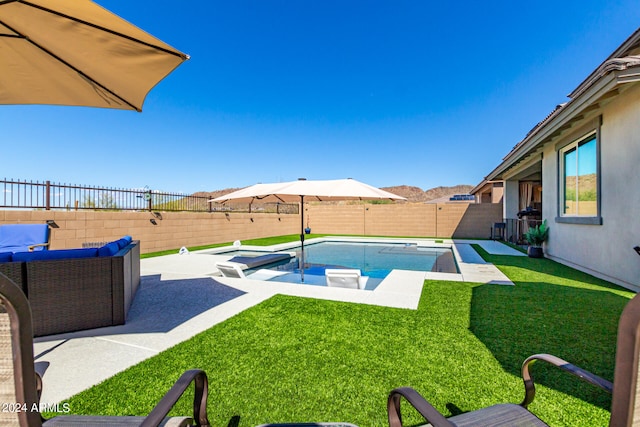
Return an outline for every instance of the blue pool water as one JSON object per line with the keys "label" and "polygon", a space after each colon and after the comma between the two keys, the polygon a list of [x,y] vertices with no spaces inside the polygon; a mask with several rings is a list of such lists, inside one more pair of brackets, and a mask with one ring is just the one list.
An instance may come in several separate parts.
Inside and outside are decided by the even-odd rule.
{"label": "blue pool water", "polygon": [[[366,243],[336,242],[326,241],[305,246],[304,284],[325,285],[324,272],[326,268],[343,268],[360,269],[364,276],[369,276],[366,289],[372,290],[394,269],[422,271],[433,271],[454,273],[458,272],[452,250],[448,248],[422,247],[412,244]],[[301,276],[299,267],[300,247],[294,248],[297,256],[287,261],[259,267],[279,271],[288,273],[271,280],[295,283],[301,283]],[[258,252],[234,251],[225,254],[249,256],[262,254]],[[249,275],[260,268],[248,270],[244,273]]]}

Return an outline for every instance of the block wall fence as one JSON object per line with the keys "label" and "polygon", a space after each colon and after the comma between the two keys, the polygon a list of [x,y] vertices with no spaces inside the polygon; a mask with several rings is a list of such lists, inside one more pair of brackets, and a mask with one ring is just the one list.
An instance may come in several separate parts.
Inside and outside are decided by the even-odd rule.
{"label": "block wall fence", "polygon": [[[25,223],[41,223],[51,219],[60,227],[51,229],[51,249],[77,248],[88,242],[106,242],[128,235],[141,242],[141,253],[145,253],[241,240],[300,233],[300,216],[293,214],[217,212],[207,213],[163,212],[157,217],[149,212],[64,211],[0,210],[0,224]],[[354,235],[456,238],[490,238],[492,223],[502,221],[502,204],[340,204],[336,205],[305,203],[305,225],[311,228],[312,233],[325,234],[350,234]]]}

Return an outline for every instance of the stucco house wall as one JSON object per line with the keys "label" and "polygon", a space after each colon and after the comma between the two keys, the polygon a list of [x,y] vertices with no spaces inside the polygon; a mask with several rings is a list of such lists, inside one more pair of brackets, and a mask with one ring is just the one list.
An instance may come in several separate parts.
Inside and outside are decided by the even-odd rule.
{"label": "stucco house wall", "polygon": [[[640,206],[640,86],[636,86],[623,93],[602,109],[600,133],[600,177],[601,225],[569,224],[553,221],[559,215],[558,196],[558,155],[555,144],[546,146],[543,155],[543,217],[548,219],[550,233],[546,248],[547,256],[636,290],[640,290],[640,258],[632,248],[640,244],[640,221],[638,217]],[[584,128],[564,137],[559,144],[577,139],[588,128]]]}
{"label": "stucco house wall", "polygon": [[470,191],[470,194],[474,195],[477,203],[490,203],[497,204],[503,202],[504,187],[504,183],[501,181],[488,182],[484,181]]}
{"label": "stucco house wall", "polygon": [[[636,291],[640,291],[640,258],[633,248],[640,245],[640,222],[637,218],[640,204],[640,28],[626,40],[571,93],[567,102],[559,105],[530,131],[482,182],[504,180],[504,219],[510,219],[523,207],[520,198],[529,196],[527,182],[533,182],[542,187],[542,217],[549,225],[549,238],[545,245],[545,252],[548,257]],[[564,158],[579,159],[578,143],[590,141],[583,167],[590,169],[581,173],[570,167],[569,172],[578,184],[581,178],[589,195],[593,194],[592,188],[597,188],[597,199],[592,201],[588,195],[579,201],[561,201],[565,178],[561,164]],[[560,208],[560,204],[569,208],[565,214]],[[582,212],[572,209],[577,205],[581,206]],[[574,189],[568,184],[567,190],[575,194]],[[528,225],[527,220],[520,220],[519,224]],[[591,138],[595,131],[595,146]],[[595,173],[589,172],[595,163]]]}

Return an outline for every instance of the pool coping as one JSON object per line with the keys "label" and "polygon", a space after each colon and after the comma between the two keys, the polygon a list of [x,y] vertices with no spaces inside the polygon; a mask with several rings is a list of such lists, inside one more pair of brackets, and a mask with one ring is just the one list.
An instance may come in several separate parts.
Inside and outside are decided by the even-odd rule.
{"label": "pool coping", "polygon": [[[452,248],[460,273],[449,273],[425,272],[425,279],[460,281],[514,285],[511,281],[492,264],[485,262],[479,254],[471,247],[472,243],[480,246],[490,254],[499,254],[517,256],[525,256],[525,254],[510,247],[501,242],[492,240],[458,239],[442,239],[367,237],[331,236],[325,236],[305,240],[306,244],[313,244],[327,241],[373,243],[417,244],[418,246]],[[286,252],[300,245],[299,241],[285,243],[268,246],[242,245],[238,246],[226,246],[217,248],[201,250],[194,253],[217,254],[232,250],[243,250],[261,252]]]}
{"label": "pool coping", "polygon": [[[512,281],[494,265],[483,260],[471,245],[478,244],[488,252],[518,256],[525,255],[501,242],[482,240],[369,237],[325,236],[305,240],[305,244],[312,244],[329,241],[340,242],[415,244],[419,246],[449,248],[453,250],[459,273],[446,273],[426,271],[415,271],[394,269],[373,291],[335,288],[328,288],[320,286],[302,286],[283,282],[255,280],[249,277],[241,279],[224,277],[217,272],[209,273],[222,283],[237,286],[243,282],[250,292],[254,286],[264,287],[266,285],[284,294],[371,304],[401,308],[417,309],[424,280],[437,280],[505,285],[513,285]],[[295,241],[268,246],[236,245],[196,251],[191,254],[211,256],[217,257],[213,263],[228,261],[232,256],[223,254],[231,250],[241,250],[261,252],[286,252],[298,246],[301,242]],[[313,290],[307,288],[318,288]]]}

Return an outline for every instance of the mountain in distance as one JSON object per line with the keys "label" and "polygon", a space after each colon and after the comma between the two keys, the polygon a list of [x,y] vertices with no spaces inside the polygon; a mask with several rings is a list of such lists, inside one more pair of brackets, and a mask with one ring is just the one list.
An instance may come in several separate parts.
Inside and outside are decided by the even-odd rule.
{"label": "mountain in distance", "polygon": [[418,187],[405,185],[386,187],[382,187],[383,190],[388,191],[392,193],[406,198],[408,202],[418,203],[422,203],[436,199],[444,198],[458,194],[467,194],[475,187],[472,185],[464,185],[449,186],[441,186],[433,188],[427,190],[423,190]]}
{"label": "mountain in distance", "polygon": [[204,191],[193,193],[192,196],[199,197],[208,197],[212,199],[216,198],[235,191],[242,189],[243,188],[226,188],[228,189],[216,190],[209,192],[204,192]]}
{"label": "mountain in distance", "polygon": [[458,194],[467,194],[475,187],[472,185],[462,185],[448,186],[441,186],[425,190],[420,189],[419,187],[404,185],[387,187],[383,187],[382,189],[406,198],[408,202],[420,203],[451,196]]}
{"label": "mountain in distance", "polygon": [[[422,203],[433,200],[458,194],[467,194],[475,187],[471,185],[441,186],[422,191],[419,187],[404,185],[398,185],[400,186],[381,187],[381,189],[406,198],[408,202],[418,203]],[[192,195],[196,196],[215,198],[240,189],[241,188],[228,188],[221,190],[217,190],[210,192],[197,192]]]}

